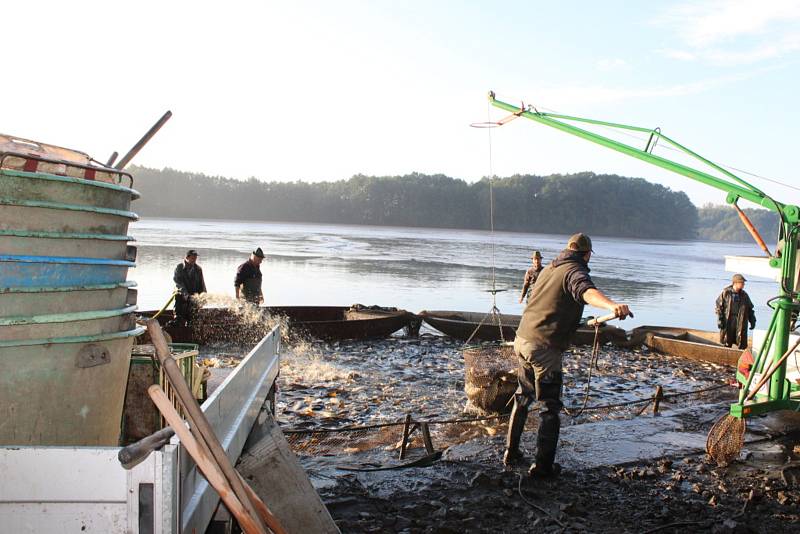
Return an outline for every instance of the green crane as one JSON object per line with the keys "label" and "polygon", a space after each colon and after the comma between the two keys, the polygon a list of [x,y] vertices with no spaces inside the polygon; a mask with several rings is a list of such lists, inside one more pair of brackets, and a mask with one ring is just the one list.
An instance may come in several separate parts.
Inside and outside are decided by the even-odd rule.
{"label": "green crane", "polygon": [[[654,129],[540,111],[532,106],[516,106],[496,99],[494,92],[489,92],[490,104],[512,114],[499,121],[479,124],[483,126],[499,126],[521,117],[549,126],[721,190],[727,193],[726,201],[736,208],[752,235],[767,254],[770,267],[779,271],[780,293],[768,302],[773,312],[765,338],[751,367],[737,366],[737,380],[743,384],[739,402],[731,405],[730,415],[739,418],[780,410],[800,410],[800,385],[786,380],[786,359],[778,368],[770,380],[767,394],[758,394],[750,401],[744,400],[756,373],[763,373],[771,354],[772,365],[777,364],[788,348],[790,335],[800,306],[797,289],[798,276],[797,261],[800,220],[800,210],[797,206],[778,202],[762,191],[720,166],[708,160],[663,134],[659,128]],[[777,213],[781,221],[775,254],[771,254],[737,204],[741,198]],[[649,140],[643,149],[632,146],[581,128],[573,123],[592,125],[646,134]],[[659,141],[667,142],[680,151],[722,175],[718,177],[652,153]]]}

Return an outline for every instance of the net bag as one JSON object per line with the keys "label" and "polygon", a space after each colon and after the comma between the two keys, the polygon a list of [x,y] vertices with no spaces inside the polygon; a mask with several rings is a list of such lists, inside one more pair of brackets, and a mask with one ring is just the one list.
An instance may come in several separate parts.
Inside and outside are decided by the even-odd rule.
{"label": "net bag", "polygon": [[505,413],[511,409],[511,400],[518,384],[517,379],[517,359],[512,347],[506,346],[499,347],[495,346],[468,349],[463,352],[465,367],[465,392],[470,402],[476,407],[485,412]]}
{"label": "net bag", "polygon": [[706,451],[717,464],[722,467],[726,466],[738,457],[744,443],[744,437],[746,429],[745,419],[727,415],[716,422],[711,429],[707,438],[706,447]]}

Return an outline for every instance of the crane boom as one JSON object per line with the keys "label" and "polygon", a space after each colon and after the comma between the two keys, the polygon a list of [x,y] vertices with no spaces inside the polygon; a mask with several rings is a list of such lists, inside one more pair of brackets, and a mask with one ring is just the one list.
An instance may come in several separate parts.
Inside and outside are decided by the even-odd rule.
{"label": "crane boom", "polygon": [[[800,308],[797,290],[798,274],[797,270],[798,238],[800,231],[800,209],[796,205],[780,203],[756,187],[663,134],[659,130],[554,113],[541,112],[531,106],[517,106],[495,99],[495,93],[489,91],[489,101],[493,106],[511,113],[510,119],[523,117],[576,136],[699,182],[727,193],[726,201],[735,206],[740,198],[777,213],[781,221],[775,256],[769,258],[769,265],[780,270],[780,294],[768,303],[774,310],[764,341],[750,370],[744,374],[737,369],[737,378],[743,385],[739,403],[731,405],[731,414],[739,418],[783,409],[800,410],[800,384],[792,384],[786,381],[786,359],[782,357],[787,350],[795,316]],[[576,126],[574,122],[649,134],[649,139],[644,150]],[[723,175],[725,179],[652,153],[652,149],[662,139],[680,151]],[[770,380],[768,395],[757,395],[755,401],[744,401],[756,372],[764,372],[771,348],[772,362],[780,367]],[[509,123],[509,118],[493,123],[499,126]]]}

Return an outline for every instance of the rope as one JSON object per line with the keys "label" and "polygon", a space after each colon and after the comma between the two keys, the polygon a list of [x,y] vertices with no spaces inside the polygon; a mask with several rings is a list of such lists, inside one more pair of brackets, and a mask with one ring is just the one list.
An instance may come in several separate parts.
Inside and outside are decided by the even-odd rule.
{"label": "rope", "polygon": [[[301,434],[349,432],[354,432],[398,426],[403,426],[407,423],[404,421],[381,423],[369,425],[338,428],[334,429],[329,428],[309,429],[283,429],[283,434]],[[410,419],[409,424],[425,424],[432,425],[472,423],[509,418],[509,414],[499,414],[472,418],[463,418],[418,420]],[[655,395],[648,398],[611,404],[582,407],[581,411],[592,411],[631,406],[643,403],[650,403],[655,400]],[[661,400],[699,394],[730,386],[726,383],[691,391],[662,395]]]}
{"label": "rope", "polygon": [[151,318],[151,319],[155,319],[159,317],[169,306],[173,301],[178,293],[179,295],[179,290],[175,289],[172,294],[164,306],[154,314]]}
{"label": "rope", "polygon": [[[502,321],[500,312],[496,302],[496,295],[498,291],[496,287],[496,249],[494,223],[494,204],[493,183],[494,179],[493,166],[493,156],[491,128],[488,128],[488,150],[489,172],[489,193],[490,215],[491,268],[491,281],[492,307],[479,323],[465,342],[463,346],[467,346],[472,340],[480,328],[484,325],[487,318],[491,315],[496,321],[502,342],[506,342],[504,335]],[[487,123],[491,123],[491,104],[487,101]]]}
{"label": "rope", "polygon": [[593,343],[592,352],[590,357],[588,377],[586,383],[583,401],[581,406],[578,411],[573,413],[565,405],[563,409],[566,414],[574,419],[581,415],[586,409],[590,393],[590,387],[593,370],[597,363],[597,359],[599,354],[599,337],[600,323],[595,323],[595,333]]}

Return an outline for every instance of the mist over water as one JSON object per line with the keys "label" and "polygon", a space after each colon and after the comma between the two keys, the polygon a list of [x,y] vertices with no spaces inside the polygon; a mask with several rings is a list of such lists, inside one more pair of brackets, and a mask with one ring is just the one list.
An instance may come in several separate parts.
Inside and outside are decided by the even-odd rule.
{"label": "mist over water", "polygon": [[[249,252],[259,245],[268,256],[262,265],[264,293],[267,305],[348,305],[356,303],[404,308],[412,312],[440,309],[487,312],[492,304],[492,235],[487,231],[176,219],[143,219],[130,228],[139,245],[138,266],[128,275],[139,283],[139,309],[160,309],[173,290],[172,273],[188,248],[198,249],[209,293],[233,295],[233,282],[237,266],[248,258]],[[724,255],[759,255],[759,249],[753,244],[644,240],[597,237],[592,237],[595,251],[590,264],[595,283],[615,300],[630,303],[637,317],[620,324],[626,328],[649,324],[715,329],[714,299],[729,282],[731,273],[724,272]],[[564,246],[568,236],[497,232],[494,236],[494,262],[497,287],[509,290],[497,294],[497,306],[503,313],[520,314],[523,306],[517,302],[532,248],[540,249],[547,265]],[[766,328],[770,314],[765,301],[777,293],[777,283],[749,277],[746,289],[755,303],[759,328]],[[587,308],[587,314],[599,314],[598,310]]]}

